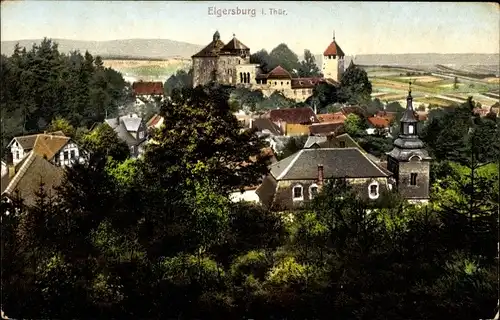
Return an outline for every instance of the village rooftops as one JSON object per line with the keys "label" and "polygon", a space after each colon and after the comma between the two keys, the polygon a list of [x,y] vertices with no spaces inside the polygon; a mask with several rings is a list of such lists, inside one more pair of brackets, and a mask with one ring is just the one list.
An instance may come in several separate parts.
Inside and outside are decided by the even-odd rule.
{"label": "village rooftops", "polygon": [[343,51],[340,47],[336,42],[334,36],[333,40],[324,52],[323,56],[337,56],[344,57],[345,55]]}
{"label": "village rooftops", "polygon": [[318,169],[318,164],[322,164],[324,169],[324,175],[325,179],[338,178],[359,178],[382,177],[389,177],[388,171],[382,170],[357,148],[316,148],[314,149],[303,149],[296,153],[270,166],[270,174],[277,180],[313,180],[317,179]]}
{"label": "village rooftops", "polygon": [[233,38],[220,50],[222,54],[228,51],[231,52],[244,50],[243,51],[251,50],[249,48],[240,41],[233,35]]}
{"label": "village rooftops", "polygon": [[315,123],[319,122],[312,108],[308,107],[302,107],[300,108],[293,108],[279,109],[271,110],[265,114],[265,117],[270,119],[272,122],[276,123],[280,122],[284,122],[288,124],[304,124]]}
{"label": "village rooftops", "polygon": [[344,131],[344,126],[343,122],[332,122],[328,123],[315,123],[309,126],[309,133],[312,135],[320,135],[337,134],[342,133],[343,129]]}
{"label": "village rooftops", "polygon": [[10,147],[15,140],[24,150],[29,150],[33,149],[33,148],[38,137],[38,136],[43,135],[57,136],[61,136],[65,137],[64,133],[61,131],[57,131],[55,132],[46,133],[40,134],[35,134],[22,136],[14,137],[11,141],[7,147]]}
{"label": "village rooftops", "polygon": [[35,204],[36,198],[36,193],[39,191],[40,183],[43,183],[45,191],[50,194],[53,187],[60,185],[61,182],[64,176],[64,171],[62,168],[52,164],[41,156],[31,151],[24,159],[15,166],[16,174],[10,179],[6,179],[2,178],[2,196],[13,197],[20,196],[23,200],[25,205],[31,206]]}
{"label": "village rooftops", "polygon": [[138,82],[134,82],[132,86],[134,94],[134,95],[139,96],[156,95],[160,96],[164,94],[163,82],[146,82],[140,81]]}

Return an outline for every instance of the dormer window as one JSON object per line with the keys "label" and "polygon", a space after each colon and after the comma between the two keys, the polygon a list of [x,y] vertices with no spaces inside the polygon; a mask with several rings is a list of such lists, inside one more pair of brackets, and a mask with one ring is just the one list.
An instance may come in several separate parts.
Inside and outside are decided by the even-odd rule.
{"label": "dormer window", "polygon": [[293,201],[302,201],[303,199],[303,187],[300,185],[295,185],[292,190],[292,193]]}

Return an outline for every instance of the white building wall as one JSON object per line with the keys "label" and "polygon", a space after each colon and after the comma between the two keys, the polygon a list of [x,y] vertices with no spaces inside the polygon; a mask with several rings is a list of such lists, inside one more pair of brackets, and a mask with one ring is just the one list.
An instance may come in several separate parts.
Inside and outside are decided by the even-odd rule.
{"label": "white building wall", "polygon": [[245,190],[242,194],[240,191],[231,193],[230,196],[230,200],[234,202],[239,202],[243,201],[248,202],[260,203],[260,200],[257,194],[256,195],[256,190]]}
{"label": "white building wall", "polygon": [[25,156],[26,154],[21,146],[15,141],[14,141],[11,147],[11,151],[13,160],[13,164],[15,165],[21,161]]}
{"label": "white building wall", "polygon": [[78,147],[75,143],[71,142],[70,142],[63,147],[55,157],[55,162],[61,166],[71,166],[72,164],[72,160],[79,159],[80,155]]}
{"label": "white building wall", "polygon": [[2,177],[8,173],[8,168],[6,164],[6,162],[5,164],[2,160],[1,165],[1,175]]}

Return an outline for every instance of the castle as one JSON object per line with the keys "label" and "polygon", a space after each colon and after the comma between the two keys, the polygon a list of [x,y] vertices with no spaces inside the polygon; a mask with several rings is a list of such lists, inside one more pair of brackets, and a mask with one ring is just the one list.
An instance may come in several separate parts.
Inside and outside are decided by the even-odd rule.
{"label": "castle", "polygon": [[333,36],[333,40],[324,52],[322,69],[323,77],[306,78],[292,77],[291,73],[279,65],[268,73],[263,72],[260,65],[250,63],[250,49],[238,40],[235,36],[226,44],[220,40],[220,35],[217,30],[213,36],[213,40],[204,49],[192,56],[193,64],[193,86],[204,85],[212,81],[223,84],[245,87],[254,90],[261,90],[266,97],[277,91],[280,92],[286,97],[299,102],[304,101],[311,95],[315,86],[323,81],[333,84],[339,83],[344,71],[344,53]]}

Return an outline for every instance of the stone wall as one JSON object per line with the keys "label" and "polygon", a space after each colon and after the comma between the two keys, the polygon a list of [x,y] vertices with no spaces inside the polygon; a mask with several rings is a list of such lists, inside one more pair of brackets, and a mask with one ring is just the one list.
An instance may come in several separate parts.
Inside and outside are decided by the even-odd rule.
{"label": "stone wall", "polygon": [[[399,167],[398,186],[398,190],[403,197],[407,199],[425,199],[429,197],[429,182],[430,162],[426,161],[415,160],[415,161],[404,162],[400,162]],[[417,183],[415,187],[410,184],[410,179],[411,173],[417,173]],[[413,159],[417,159],[415,156]]]}
{"label": "stone wall", "polygon": [[215,79],[214,78],[215,73],[214,73],[217,69],[217,57],[197,57],[193,59],[193,87],[200,85],[204,85]]}

